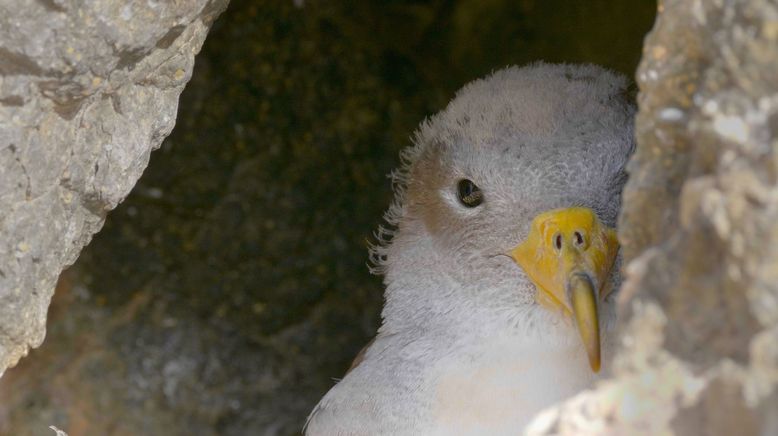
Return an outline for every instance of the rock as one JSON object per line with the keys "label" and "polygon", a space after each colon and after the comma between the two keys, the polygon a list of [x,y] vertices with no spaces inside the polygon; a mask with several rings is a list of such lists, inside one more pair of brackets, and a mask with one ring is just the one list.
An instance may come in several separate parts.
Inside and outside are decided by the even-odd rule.
{"label": "rock", "polygon": [[709,1],[660,0],[658,20],[645,42],[643,59],[637,75],[640,92],[636,131],[639,147],[630,164],[619,231],[625,256],[627,277],[620,296],[624,333],[613,376],[596,387],[545,413],[537,419],[528,434],[778,434],[778,269],[778,74],[778,3],[769,0]]}
{"label": "rock", "polygon": [[225,8],[228,0],[151,1],[143,2],[121,1],[1,0],[0,9],[0,230],[0,375],[44,339],[47,310],[56,279],[63,268],[74,262],[82,248],[102,225],[107,213],[123,200],[146,167],[150,154],[171,131],[175,123],[179,95],[191,76],[193,63],[212,22]]}

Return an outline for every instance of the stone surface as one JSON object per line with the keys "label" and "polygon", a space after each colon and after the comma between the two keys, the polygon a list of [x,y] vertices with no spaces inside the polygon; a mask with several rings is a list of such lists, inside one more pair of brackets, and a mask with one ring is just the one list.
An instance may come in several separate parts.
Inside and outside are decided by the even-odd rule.
{"label": "stone surface", "polygon": [[620,297],[625,331],[612,378],[538,418],[529,434],[682,434],[687,435],[778,434],[778,162],[778,32],[778,3],[764,0],[714,1],[667,0],[660,2],[657,23],[645,41],[643,57],[637,75],[640,92],[636,131],[639,147],[630,165],[619,232],[625,254],[627,277]]}
{"label": "stone surface", "polygon": [[381,278],[368,274],[367,243],[391,200],[388,172],[399,164],[398,153],[422,118],[442,108],[462,84],[502,66],[538,60],[598,63],[631,75],[638,64],[642,39],[653,21],[655,5],[617,0],[518,2],[511,0],[306,2],[233,0],[210,32],[181,101],[177,125],[127,199],[109,216],[104,227],[60,284],[52,303],[46,342],[0,380],[0,434],[49,436],[51,424],[73,436],[99,434],[166,435],[297,435],[310,409],[344,372],[357,352],[375,332],[382,300]]}
{"label": "stone surface", "polygon": [[227,0],[150,1],[140,2],[113,0],[85,1],[40,0],[1,0],[0,5],[0,374],[44,339],[47,310],[56,280],[62,269],[75,261],[81,249],[101,227],[107,213],[123,200],[147,166],[150,154],[170,132],[175,123],[179,95],[190,78],[194,61],[211,23],[226,6]]}

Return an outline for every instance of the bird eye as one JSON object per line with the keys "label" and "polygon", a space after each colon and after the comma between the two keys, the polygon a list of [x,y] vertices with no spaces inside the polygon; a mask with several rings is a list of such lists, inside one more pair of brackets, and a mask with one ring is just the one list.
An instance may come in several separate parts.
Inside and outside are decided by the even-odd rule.
{"label": "bird eye", "polygon": [[470,208],[476,207],[481,204],[483,200],[483,196],[482,192],[471,180],[463,179],[458,182],[458,196],[463,205]]}

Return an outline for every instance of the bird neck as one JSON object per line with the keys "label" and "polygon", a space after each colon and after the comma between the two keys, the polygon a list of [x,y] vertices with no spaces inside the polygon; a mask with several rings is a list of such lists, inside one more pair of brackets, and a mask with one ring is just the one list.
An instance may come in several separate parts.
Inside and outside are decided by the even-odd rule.
{"label": "bird neck", "polygon": [[436,266],[440,264],[439,255],[432,245],[428,238],[416,238],[409,232],[401,232],[396,234],[387,250],[384,282],[386,286],[384,308],[382,312],[383,323],[381,330],[388,333],[395,333],[404,331],[430,328],[434,324],[445,323],[455,305],[452,300],[457,299],[459,284]]}
{"label": "bird neck", "polygon": [[501,308],[481,300],[489,300],[491,292],[500,293],[492,289],[479,290],[467,289],[455,278],[445,273],[440,253],[428,238],[415,236],[413,232],[398,232],[387,250],[387,256],[385,264],[385,304],[382,313],[383,323],[380,332],[393,334],[405,332],[433,331],[438,330],[451,336],[461,329],[473,334],[473,328],[480,328],[483,322],[503,324],[519,319],[527,319],[523,316],[528,307],[520,307],[515,304]]}

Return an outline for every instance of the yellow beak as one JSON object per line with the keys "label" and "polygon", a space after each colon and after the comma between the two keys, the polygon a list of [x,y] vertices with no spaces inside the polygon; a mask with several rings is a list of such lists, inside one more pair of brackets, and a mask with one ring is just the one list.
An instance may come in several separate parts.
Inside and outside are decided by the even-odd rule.
{"label": "yellow beak", "polygon": [[589,208],[576,207],[565,209],[558,209],[545,212],[534,218],[528,238],[508,253],[527,274],[537,288],[536,300],[548,308],[559,311],[574,320],[587,353],[592,371],[599,372],[601,362],[598,305],[607,295],[602,294],[618,250],[618,244],[615,231],[601,223],[594,212]]}

